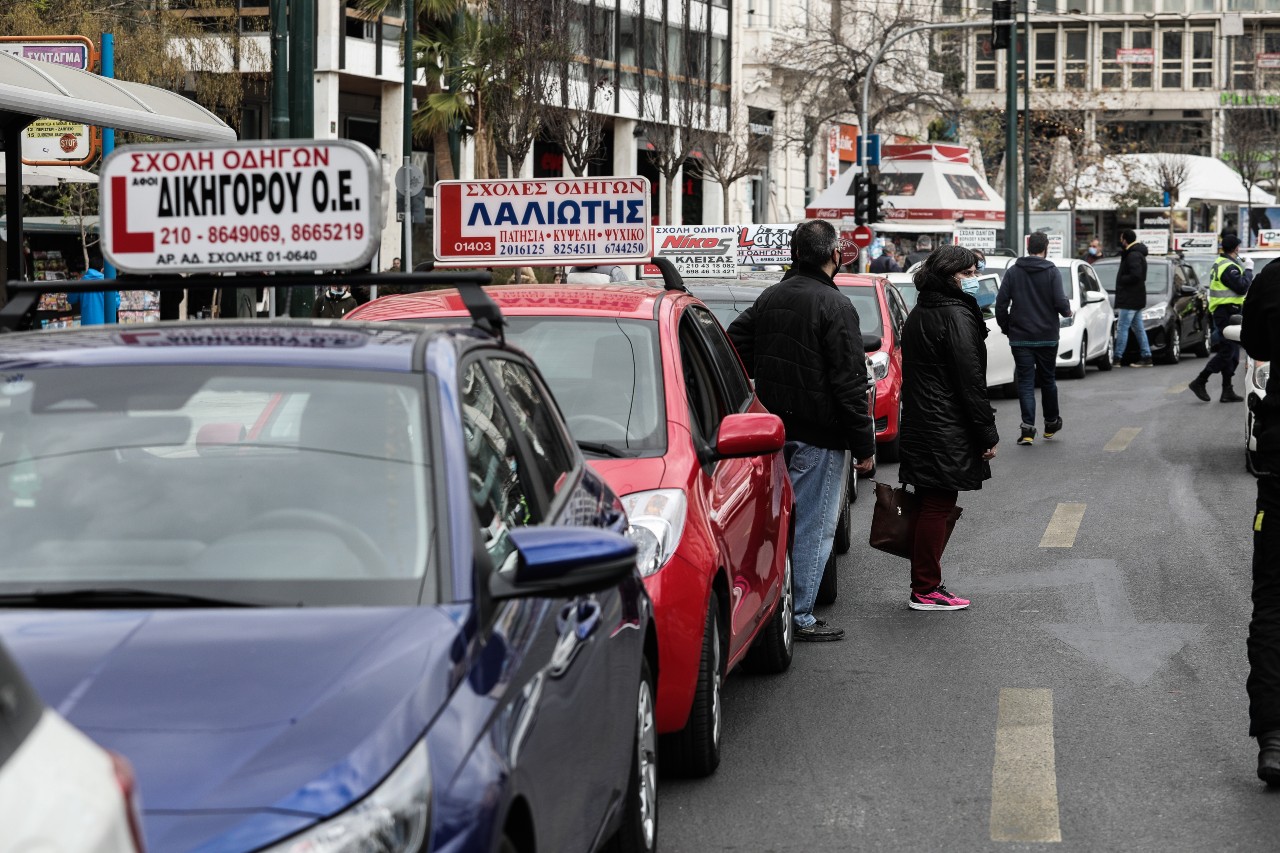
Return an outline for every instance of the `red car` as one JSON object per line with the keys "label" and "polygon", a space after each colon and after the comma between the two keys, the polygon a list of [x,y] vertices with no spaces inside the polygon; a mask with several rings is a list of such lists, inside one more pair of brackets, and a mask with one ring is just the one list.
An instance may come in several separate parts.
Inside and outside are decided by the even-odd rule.
{"label": "red car", "polygon": [[[574,439],[627,506],[642,576],[654,604],[658,644],[657,728],[663,735],[664,767],[682,775],[709,775],[720,756],[722,678],[745,659],[758,671],[781,672],[790,665],[794,638],[789,537],[793,496],[783,455],[784,430],[780,419],[762,407],[730,342],[707,307],[682,289],[620,284],[486,287],[506,318],[506,336],[532,356],[552,389]],[[353,311],[348,319],[396,321],[469,316],[455,290],[380,298]]]}
{"label": "red car", "polygon": [[868,354],[876,394],[874,411],[878,461],[897,462],[899,454],[899,431],[901,411],[902,361],[900,335],[908,310],[901,295],[888,279],[881,276],[864,274],[837,274],[834,278],[835,284],[852,302],[858,314],[861,334],[878,336],[881,341],[880,350]]}

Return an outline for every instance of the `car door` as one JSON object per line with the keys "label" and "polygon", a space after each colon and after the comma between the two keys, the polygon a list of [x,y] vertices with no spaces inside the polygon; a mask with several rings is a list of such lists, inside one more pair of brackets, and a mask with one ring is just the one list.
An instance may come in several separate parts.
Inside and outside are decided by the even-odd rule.
{"label": "car door", "polygon": [[[731,584],[729,657],[737,656],[760,621],[767,579],[757,570],[760,541],[758,495],[768,493],[761,488],[766,469],[762,457],[704,461],[694,478],[701,493],[718,560],[722,560]],[[736,399],[731,404],[716,361],[711,352],[704,329],[715,321],[702,306],[687,304],[678,319],[678,340],[693,443],[703,460],[710,460],[720,423],[726,415],[741,410],[746,402]]]}
{"label": "car door", "polygon": [[[619,707],[612,697],[605,643],[611,632],[604,594],[563,598],[531,598],[506,601],[494,607],[482,630],[468,679],[473,689],[492,696],[499,704],[492,718],[493,736],[532,797],[541,837],[550,849],[587,852],[617,786],[609,781],[627,778],[613,769],[618,760],[611,713]],[[517,556],[507,532],[513,527],[553,522],[569,514],[563,493],[575,484],[576,454],[560,445],[544,420],[551,415],[543,388],[520,362],[499,356],[472,359],[461,366],[460,387],[471,494],[483,543],[495,572],[512,572]],[[563,809],[563,802],[582,803],[581,809]]]}
{"label": "car door", "polygon": [[[1081,311],[1084,316],[1085,328],[1089,337],[1089,350],[1086,354],[1086,358],[1091,359],[1103,352],[1108,345],[1110,332],[1112,312],[1105,294],[1097,277],[1090,265],[1076,261],[1080,293]],[[1101,298],[1100,302],[1089,303],[1089,293]]]}
{"label": "car door", "polygon": [[1198,335],[1198,326],[1195,314],[1195,293],[1187,277],[1187,268],[1172,259],[1168,265],[1168,297],[1170,310],[1176,320],[1183,345]]}

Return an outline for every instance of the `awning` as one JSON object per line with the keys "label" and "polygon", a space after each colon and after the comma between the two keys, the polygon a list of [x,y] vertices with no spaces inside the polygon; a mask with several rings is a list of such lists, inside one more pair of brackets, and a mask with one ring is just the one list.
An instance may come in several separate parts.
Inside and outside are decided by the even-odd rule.
{"label": "awning", "polygon": [[[98,177],[93,173],[81,168],[70,166],[34,166],[23,164],[19,181],[23,186],[55,186],[63,182],[74,183],[98,183]],[[0,157],[0,187],[7,185],[7,176],[5,158]]]}
{"label": "awning", "polygon": [[236,133],[216,116],[193,101],[178,94],[148,85],[111,79],[81,70],[0,53],[0,112],[58,119],[176,139],[204,141],[234,141]]}
{"label": "awning", "polygon": [[[1185,207],[1194,202],[1231,205],[1275,206],[1277,197],[1255,186],[1247,193],[1240,174],[1218,158],[1194,155],[1148,153],[1109,156],[1102,163],[1086,167],[1081,180],[1082,196],[1076,205],[1077,210],[1116,210],[1116,197],[1125,195],[1134,187],[1158,188],[1160,184],[1160,161],[1161,157],[1174,158],[1170,164],[1174,168],[1185,166],[1186,176],[1179,189],[1174,207]],[[1071,207],[1066,200],[1059,205],[1059,210],[1067,210]]]}

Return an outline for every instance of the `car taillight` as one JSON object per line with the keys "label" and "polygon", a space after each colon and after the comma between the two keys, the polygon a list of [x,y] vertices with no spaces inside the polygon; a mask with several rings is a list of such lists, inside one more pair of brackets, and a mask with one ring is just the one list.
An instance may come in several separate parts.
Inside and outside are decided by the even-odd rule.
{"label": "car taillight", "polygon": [[116,778],[124,801],[130,831],[134,845],[138,853],[144,853],[145,849],[143,838],[135,775],[131,766],[124,757],[113,752],[110,753]]}

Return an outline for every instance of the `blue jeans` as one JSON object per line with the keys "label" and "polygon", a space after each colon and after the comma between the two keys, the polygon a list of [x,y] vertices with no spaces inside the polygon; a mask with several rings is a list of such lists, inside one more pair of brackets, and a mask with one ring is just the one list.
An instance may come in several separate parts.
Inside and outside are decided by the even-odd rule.
{"label": "blue jeans", "polygon": [[783,447],[794,494],[794,540],[792,544],[794,619],[797,628],[810,627],[816,620],[812,613],[821,579],[832,550],[841,507],[840,501],[847,500],[843,482],[845,451],[829,449],[794,441],[787,441]]}
{"label": "blue jeans", "polygon": [[1127,346],[1129,334],[1131,327],[1139,346],[1140,359],[1151,359],[1151,352],[1150,347],[1141,316],[1141,309],[1118,309],[1118,316],[1116,338],[1115,361],[1121,360]]}
{"label": "blue jeans", "polygon": [[1058,346],[1029,346],[1011,345],[1015,366],[1015,379],[1018,391],[1023,426],[1033,427],[1036,423],[1035,382],[1038,374],[1040,382],[1045,421],[1053,421],[1060,416],[1055,370]]}

